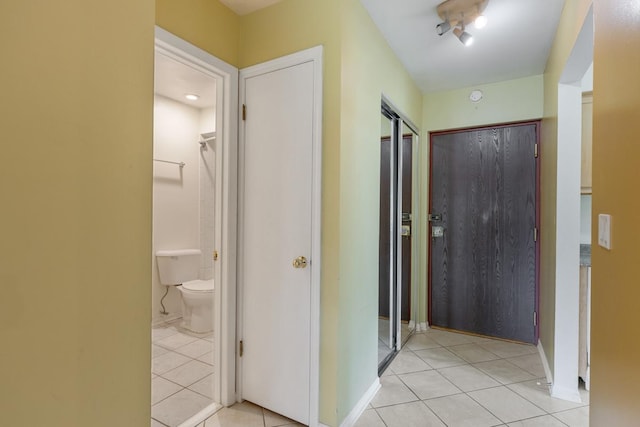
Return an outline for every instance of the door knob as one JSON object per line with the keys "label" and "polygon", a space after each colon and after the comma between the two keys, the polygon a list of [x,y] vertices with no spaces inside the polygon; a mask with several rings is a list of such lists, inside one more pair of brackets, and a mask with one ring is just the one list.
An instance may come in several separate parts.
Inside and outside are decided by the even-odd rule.
{"label": "door knob", "polygon": [[293,267],[296,268],[306,268],[307,264],[307,260],[304,256],[300,256],[293,260]]}

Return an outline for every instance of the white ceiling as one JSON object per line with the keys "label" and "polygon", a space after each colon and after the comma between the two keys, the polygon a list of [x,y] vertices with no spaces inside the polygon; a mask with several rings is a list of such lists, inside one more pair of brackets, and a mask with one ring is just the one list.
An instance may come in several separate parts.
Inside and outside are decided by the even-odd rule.
{"label": "white ceiling", "polygon": [[282,0],[220,0],[220,2],[224,4],[231,9],[238,15],[245,15],[260,9],[267,7]]}
{"label": "white ceiling", "polygon": [[466,30],[474,36],[474,44],[466,48],[450,31],[442,36],[437,35],[435,28],[441,21],[435,9],[442,0],[360,0],[394,51],[423,92],[434,92],[543,74],[565,0],[490,0],[484,12],[488,19],[488,25],[479,31],[471,25]]}
{"label": "white ceiling", "polygon": [[[489,21],[484,29],[478,30],[471,26],[466,30],[474,36],[474,44],[466,48],[450,31],[442,36],[437,35],[435,28],[441,21],[435,9],[442,0],[360,0],[396,54],[424,93],[454,89],[536,75],[543,74],[565,0],[490,0],[484,12]],[[209,107],[215,105],[215,79],[158,53],[156,57],[156,93],[199,108]],[[281,0],[219,0],[240,15],[246,14],[276,3]],[[184,98],[185,93],[196,93],[202,97],[197,101],[189,101]]]}
{"label": "white ceiling", "polygon": [[[216,82],[215,78],[182,63],[156,52],[155,56],[154,89],[155,93],[185,104],[201,109],[215,106],[216,100]],[[199,96],[198,101],[190,101],[185,98],[185,94],[194,94]]]}

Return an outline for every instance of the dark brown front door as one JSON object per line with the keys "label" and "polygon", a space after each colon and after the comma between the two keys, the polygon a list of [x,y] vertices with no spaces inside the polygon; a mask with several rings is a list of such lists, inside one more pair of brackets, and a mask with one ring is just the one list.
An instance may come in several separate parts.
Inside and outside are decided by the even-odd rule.
{"label": "dark brown front door", "polygon": [[435,215],[430,222],[430,267],[430,323],[435,326],[524,342],[536,343],[536,313],[537,287],[536,283],[537,250],[535,238],[537,222],[537,178],[535,148],[538,138],[539,122],[431,134],[430,214]]}

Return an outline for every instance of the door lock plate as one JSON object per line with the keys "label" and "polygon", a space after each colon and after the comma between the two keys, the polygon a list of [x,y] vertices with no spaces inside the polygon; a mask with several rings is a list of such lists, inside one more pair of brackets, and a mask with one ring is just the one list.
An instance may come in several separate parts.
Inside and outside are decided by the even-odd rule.
{"label": "door lock plate", "polygon": [[435,238],[443,237],[444,235],[444,227],[440,226],[433,226],[432,229],[432,237]]}

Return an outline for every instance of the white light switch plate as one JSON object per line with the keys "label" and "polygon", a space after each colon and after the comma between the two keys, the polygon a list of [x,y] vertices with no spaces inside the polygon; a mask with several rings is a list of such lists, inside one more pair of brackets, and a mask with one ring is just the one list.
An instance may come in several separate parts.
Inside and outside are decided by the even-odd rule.
{"label": "white light switch plate", "polygon": [[611,215],[605,214],[599,214],[598,219],[598,245],[606,249],[611,250]]}

